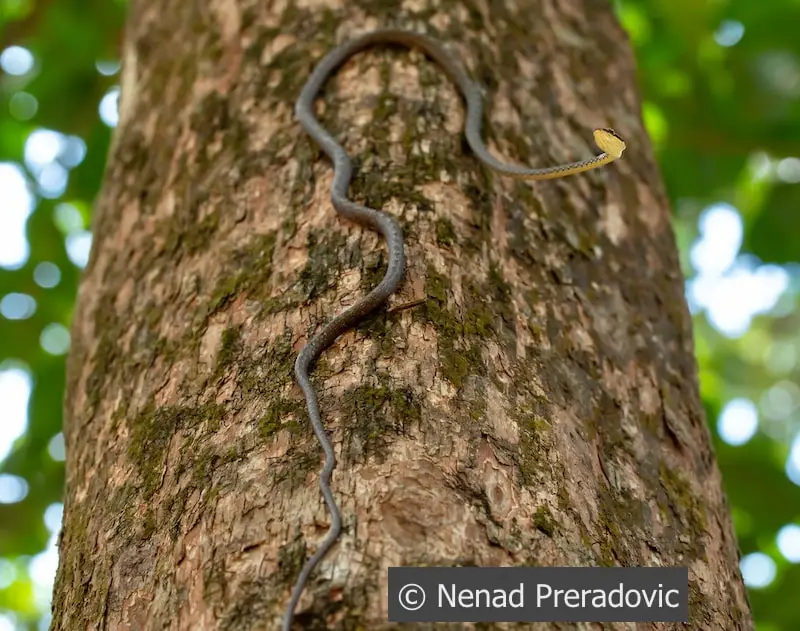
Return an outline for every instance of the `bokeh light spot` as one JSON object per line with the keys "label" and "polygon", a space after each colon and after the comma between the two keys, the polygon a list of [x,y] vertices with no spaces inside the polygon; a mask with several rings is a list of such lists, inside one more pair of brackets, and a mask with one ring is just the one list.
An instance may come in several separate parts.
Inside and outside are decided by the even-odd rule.
{"label": "bokeh light spot", "polygon": [[56,205],[54,212],[54,221],[59,230],[65,235],[84,229],[84,219],[79,209],[73,204],[63,202]]}
{"label": "bokeh light spot", "polygon": [[120,68],[120,62],[118,61],[98,60],[95,64],[97,71],[101,74],[105,76],[112,76],[118,72]]}
{"label": "bokeh light spot", "polygon": [[44,515],[44,522],[49,531],[53,534],[57,534],[61,528],[63,516],[63,503],[53,503],[46,508]]}
{"label": "bokeh light spot", "polygon": [[34,200],[29,190],[28,181],[18,163],[0,163],[0,192],[3,204],[0,214],[0,267],[8,269],[16,269],[25,264],[29,255],[29,246],[25,232],[27,219],[34,206]]}
{"label": "bokeh light spot", "polygon": [[749,441],[754,435],[758,427],[758,417],[756,407],[749,399],[738,398],[728,402],[722,410],[719,417],[717,428],[721,439],[729,445],[740,446]]}
{"label": "bokeh light spot", "polygon": [[776,575],[777,571],[776,565],[772,558],[765,554],[760,552],[754,552],[743,557],[740,562],[740,567],[745,585],[754,589],[760,589],[769,586],[773,581]]}
{"label": "bokeh light spot", "polygon": [[720,46],[727,47],[733,46],[741,40],[745,31],[744,25],[740,22],[733,20],[724,20],[714,34],[714,39]]}
{"label": "bokeh light spot", "polygon": [[55,161],[62,149],[63,135],[55,131],[47,129],[37,129],[30,133],[26,140],[24,150],[24,157],[26,165],[33,171],[36,172],[43,167],[50,164]]}
{"label": "bokeh light spot", "polygon": [[17,574],[15,566],[11,561],[0,557],[0,590],[5,589],[13,583],[16,578]]}
{"label": "bokeh light spot", "polygon": [[59,323],[51,323],[44,328],[40,337],[40,344],[45,351],[53,355],[59,356],[64,354],[69,350],[70,342],[70,337],[69,330],[63,325]]}
{"label": "bokeh light spot", "polygon": [[702,212],[698,222],[701,238],[696,241],[690,252],[690,258],[695,269],[699,274],[721,274],[731,267],[741,246],[743,235],[743,225],[741,217],[737,209],[726,203],[718,203],[707,208]]}
{"label": "bokeh light spot", "polygon": [[31,71],[35,63],[35,59],[30,51],[20,46],[11,46],[0,52],[0,66],[7,74],[18,76],[24,75]]}
{"label": "bokeh light spot", "polygon": [[61,277],[61,271],[54,263],[45,261],[37,265],[34,271],[34,280],[40,287],[47,288],[53,288],[59,284]]}
{"label": "bokeh light spot", "polygon": [[47,199],[56,199],[62,196],[66,189],[68,182],[68,171],[61,165],[57,163],[53,163],[42,167],[37,177],[40,195]]}
{"label": "bokeh light spot", "polygon": [[778,548],[782,555],[791,563],[800,563],[800,526],[795,524],[790,524],[781,528],[778,533],[776,539]]}
{"label": "bokeh light spot", "polygon": [[81,230],[67,236],[66,241],[66,247],[68,256],[73,263],[79,268],[83,268],[87,265],[91,251],[92,239],[92,234],[87,231]]}
{"label": "bokeh light spot", "polygon": [[65,461],[65,442],[63,432],[60,432],[52,437],[48,444],[48,452],[50,456],[54,461],[59,462]]}
{"label": "bokeh light spot", "polygon": [[35,313],[37,305],[35,299],[30,295],[19,293],[8,293],[0,301],[0,314],[8,320],[22,320],[30,318]]}
{"label": "bokeh light spot", "polygon": [[13,504],[21,501],[28,495],[28,483],[21,477],[9,474],[0,474],[0,504]]}
{"label": "bokeh light spot", "polygon": [[107,92],[102,99],[99,106],[99,113],[102,120],[106,125],[113,128],[118,124],[118,109],[119,89],[118,87],[114,87]]}
{"label": "bokeh light spot", "polygon": [[38,101],[34,96],[26,92],[16,92],[9,100],[9,111],[12,117],[18,120],[23,121],[29,120],[34,117],[38,109]]}
{"label": "bokeh light spot", "polygon": [[800,183],[800,158],[794,157],[790,157],[780,160],[776,167],[776,174],[779,179],[787,183]]}
{"label": "bokeh light spot", "polygon": [[63,165],[69,168],[75,168],[83,162],[87,152],[87,147],[83,139],[77,136],[67,136],[63,138],[62,148],[60,154],[60,160]]}
{"label": "bokeh light spot", "polygon": [[0,424],[0,462],[4,459],[10,451],[15,440],[24,434],[27,426],[28,412],[28,407],[32,384],[29,372],[16,363],[6,360],[0,367],[0,401],[3,407],[3,420]]}

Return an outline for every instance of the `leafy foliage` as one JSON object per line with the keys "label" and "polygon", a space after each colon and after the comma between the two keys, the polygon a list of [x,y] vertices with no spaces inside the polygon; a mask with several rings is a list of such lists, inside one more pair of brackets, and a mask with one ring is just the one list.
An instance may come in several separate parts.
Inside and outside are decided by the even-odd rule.
{"label": "leafy foliage", "polygon": [[[638,60],[644,115],[673,207],[688,296],[695,315],[696,345],[703,396],[744,559],[743,566],[759,630],[800,629],[800,604],[794,596],[800,583],[800,541],[792,545],[792,523],[800,527],[800,308],[800,256],[795,235],[800,234],[800,37],[800,3],[790,0],[616,0],[614,7],[630,38]],[[64,477],[60,432],[64,374],[64,327],[69,325],[81,266],[80,244],[86,243],[91,207],[102,178],[110,132],[97,113],[112,100],[125,6],[109,0],[0,0],[0,397],[5,397],[0,425],[0,612],[21,628],[35,628],[47,618],[53,544]],[[27,412],[27,427],[2,459],[17,416],[11,400],[24,401],[25,374],[32,386]],[[28,217],[12,190],[23,178],[34,197],[34,208]],[[14,225],[23,226],[28,255],[13,255]],[[33,66],[23,73],[26,55],[13,45],[32,52]],[[58,136],[41,134],[41,129],[58,131]]]}

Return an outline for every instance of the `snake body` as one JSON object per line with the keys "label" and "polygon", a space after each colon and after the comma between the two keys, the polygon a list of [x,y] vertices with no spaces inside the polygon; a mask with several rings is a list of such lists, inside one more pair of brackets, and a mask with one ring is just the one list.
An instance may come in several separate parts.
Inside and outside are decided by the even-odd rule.
{"label": "snake body", "polygon": [[381,233],[386,240],[389,256],[387,270],[381,282],[363,298],[325,324],[300,352],[295,363],[296,380],[304,394],[311,424],[325,455],[325,463],[320,476],[320,488],[331,516],[331,525],[325,538],[301,570],[292,593],[283,622],[283,631],[290,631],[296,606],[312,571],[334,544],[341,532],[341,517],[330,487],[330,478],[335,465],[335,454],[322,422],[317,396],[310,380],[309,370],[318,358],[337,338],[384,304],[403,279],[405,268],[404,242],[401,227],[391,215],[356,203],[348,199],[347,194],[353,168],[350,158],[343,147],[317,120],[313,108],[314,100],[332,74],[353,55],[375,44],[397,44],[410,48],[418,48],[442,67],[451,80],[457,85],[466,103],[465,135],[476,157],[496,172],[515,178],[540,180],[561,177],[599,167],[621,157],[626,143],[611,129],[594,130],[594,139],[604,153],[590,159],[565,165],[546,168],[530,168],[504,163],[490,154],[481,137],[483,109],[481,89],[467,75],[457,60],[444,50],[441,44],[427,36],[404,30],[386,29],[371,32],[338,46],[326,54],[313,71],[296,101],[295,116],[302,127],[333,161],[334,173],[331,194],[332,205],[340,215]]}

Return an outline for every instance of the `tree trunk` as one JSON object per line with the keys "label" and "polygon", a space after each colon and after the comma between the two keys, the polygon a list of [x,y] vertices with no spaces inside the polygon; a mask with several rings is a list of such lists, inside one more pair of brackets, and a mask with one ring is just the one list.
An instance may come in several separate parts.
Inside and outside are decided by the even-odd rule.
{"label": "tree trunk", "polygon": [[400,565],[689,566],[691,629],[752,629],[732,527],[699,398],[691,329],[667,203],[641,118],[631,49],[608,4],[594,0],[285,1],[137,2],[131,6],[124,56],[120,118],[95,216],[93,250],[75,312],[65,420],[68,477],[53,620],[54,629],[278,629],[298,570],[326,533],[330,520],[317,487],[322,458],[291,370],[297,352],[321,324],[376,284],[385,269],[386,250],[378,235],[337,217],[329,202],[332,165],[293,119],[293,103],[316,61],[335,44],[377,27],[394,26],[424,31],[443,41],[487,92],[484,136],[495,153],[518,163],[544,167],[592,155],[591,128],[614,127],[629,143],[625,157],[609,167],[564,179],[531,184],[495,176],[463,146],[463,103],[441,69],[418,52],[378,46],[347,62],[319,100],[322,123],[337,134],[357,163],[350,197],[397,216],[406,234],[407,274],[390,306],[425,298],[418,308],[382,312],[344,336],[325,354],[312,375],[338,458],[332,486],[342,508],[344,535],[316,572],[298,608],[298,629],[388,629],[386,567]]}

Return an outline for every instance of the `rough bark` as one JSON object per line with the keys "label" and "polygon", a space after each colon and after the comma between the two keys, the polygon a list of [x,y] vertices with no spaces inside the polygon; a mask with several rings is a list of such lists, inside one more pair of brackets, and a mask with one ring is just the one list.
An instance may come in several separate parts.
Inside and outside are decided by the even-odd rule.
{"label": "rough bark", "polygon": [[[375,316],[328,351],[313,375],[339,459],[333,482],[343,510],[345,533],[302,599],[298,621],[303,629],[386,629],[388,565],[689,565],[691,629],[752,629],[732,528],[699,397],[691,329],[666,199],[642,123],[630,47],[608,4],[594,0],[412,0],[196,1],[137,0],[131,7],[124,57],[120,119],[95,217],[95,243],[74,318],[66,414],[68,480],[53,629],[276,629],[301,563],[322,537],[329,521],[317,487],[321,456],[291,371],[296,352],[321,323],[376,283],[384,268],[385,251],[379,237],[337,217],[328,201],[332,167],[293,120],[293,102],[315,61],[336,42],[378,26],[421,29],[444,40],[488,91],[487,137],[493,150],[523,164],[548,165],[590,156],[592,127],[614,126],[630,143],[622,162],[578,177],[533,184],[493,177],[462,145],[463,107],[441,70],[420,54],[389,48],[362,53],[343,68],[321,98],[322,121],[338,132],[358,164],[352,197],[393,213],[404,225],[409,263],[405,284],[393,304],[427,298],[420,308]],[[630,625],[583,625],[587,628],[634,628]]]}

